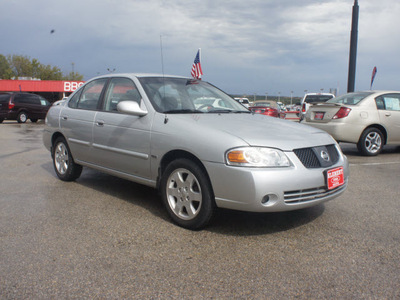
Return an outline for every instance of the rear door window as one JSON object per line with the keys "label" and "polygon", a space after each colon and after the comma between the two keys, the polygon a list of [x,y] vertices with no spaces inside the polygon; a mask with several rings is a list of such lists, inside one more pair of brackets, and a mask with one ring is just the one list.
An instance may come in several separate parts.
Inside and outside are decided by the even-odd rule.
{"label": "rear door window", "polygon": [[83,88],[82,88],[76,92],[73,97],[69,100],[68,105],[68,107],[72,108],[76,108],[78,102],[80,98],[80,96],[83,90]]}
{"label": "rear door window", "polygon": [[391,94],[387,95],[384,95],[384,101],[386,110],[395,111],[400,111],[400,95],[398,94]]}
{"label": "rear door window", "polygon": [[400,111],[400,94],[385,94],[387,95],[382,95],[376,98],[375,100],[378,110],[398,111]]}

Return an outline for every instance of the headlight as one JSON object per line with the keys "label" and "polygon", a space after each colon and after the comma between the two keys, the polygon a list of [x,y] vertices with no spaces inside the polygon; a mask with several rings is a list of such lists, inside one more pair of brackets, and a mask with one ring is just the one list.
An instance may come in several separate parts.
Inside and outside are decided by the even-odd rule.
{"label": "headlight", "polygon": [[288,158],[283,151],[276,149],[271,148],[253,147],[244,147],[230,150],[226,153],[226,161],[228,165],[238,166],[259,167],[288,167],[291,165]]}

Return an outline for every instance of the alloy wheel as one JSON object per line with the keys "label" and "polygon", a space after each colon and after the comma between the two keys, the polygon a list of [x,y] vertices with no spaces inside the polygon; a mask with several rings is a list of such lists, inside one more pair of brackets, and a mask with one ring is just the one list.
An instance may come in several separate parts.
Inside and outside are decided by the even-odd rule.
{"label": "alloy wheel", "polygon": [[166,193],[168,204],[175,215],[182,219],[186,220],[190,220],[196,217],[199,212],[200,212],[202,203],[202,193],[199,182],[192,172],[186,169],[180,168],[182,169],[177,169],[173,172],[171,174],[168,179],[166,189]]}
{"label": "alloy wheel", "polygon": [[63,143],[58,143],[56,147],[54,155],[55,159],[54,158],[55,164],[55,166],[58,172],[63,175],[64,174],[67,172],[68,168],[68,151],[66,147]]}
{"label": "alloy wheel", "polygon": [[379,134],[376,132],[372,131],[366,136],[365,141],[365,146],[369,153],[375,153],[377,152],[381,149],[382,145],[382,140],[380,134]]}

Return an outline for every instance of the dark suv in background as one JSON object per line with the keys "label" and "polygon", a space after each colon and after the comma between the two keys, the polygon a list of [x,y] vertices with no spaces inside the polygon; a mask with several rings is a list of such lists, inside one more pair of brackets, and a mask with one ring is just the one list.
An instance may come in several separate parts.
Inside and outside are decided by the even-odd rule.
{"label": "dark suv in background", "polygon": [[29,93],[2,93],[0,96],[0,124],[4,119],[12,120],[16,120],[20,123],[25,123],[29,118],[32,122],[36,122],[40,119],[45,119],[47,112],[52,104],[49,101],[42,97],[38,95]]}

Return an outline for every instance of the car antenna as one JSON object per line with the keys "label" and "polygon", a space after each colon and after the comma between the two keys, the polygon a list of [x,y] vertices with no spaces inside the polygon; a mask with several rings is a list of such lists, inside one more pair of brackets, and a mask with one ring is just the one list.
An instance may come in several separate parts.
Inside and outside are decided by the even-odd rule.
{"label": "car antenna", "polygon": [[[163,96],[165,96],[165,76],[164,69],[163,54],[162,37],[161,33],[160,35],[160,45],[161,59],[161,63],[163,79]],[[168,118],[166,114],[165,115],[164,123],[165,125],[168,121]]]}

